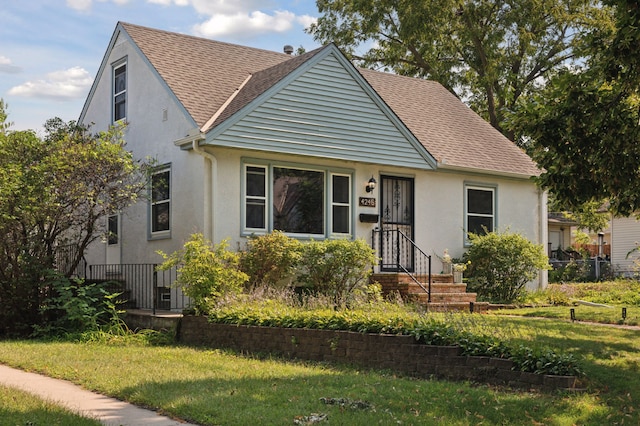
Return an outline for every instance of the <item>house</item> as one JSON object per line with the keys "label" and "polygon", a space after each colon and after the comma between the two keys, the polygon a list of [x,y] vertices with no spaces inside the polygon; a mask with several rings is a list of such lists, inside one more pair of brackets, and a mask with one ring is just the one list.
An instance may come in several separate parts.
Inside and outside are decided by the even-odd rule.
{"label": "house", "polygon": [[[415,252],[393,253],[398,244],[385,244],[403,234],[428,255],[441,254],[446,248],[453,257],[461,256],[468,244],[467,232],[510,228],[547,247],[546,195],[529,179],[539,171],[527,155],[436,82],[356,68],[333,43],[298,56],[235,45],[118,22],[78,121],[100,131],[121,120],[129,124],[124,132],[128,147],[138,158],[152,157],[158,165],[151,177],[150,198],[106,219],[110,233],[103,243],[94,245],[86,256],[89,264],[158,263],[158,249],[168,253],[180,248],[191,233],[200,232],[215,243],[228,238],[232,247],[242,246],[249,237],[278,229],[300,239],[363,238],[373,243],[383,261],[379,269],[401,257],[411,270]],[[542,271],[533,288],[546,285],[546,273]],[[433,272],[441,271],[439,261],[434,257]]]}
{"label": "house", "polygon": [[547,253],[550,258],[557,259],[563,258],[563,251],[565,251],[573,245],[573,233],[578,225],[576,221],[567,217],[563,212],[549,212],[548,217],[548,242]]}
{"label": "house", "polygon": [[610,223],[611,265],[613,271],[616,275],[629,276],[636,276],[640,271],[640,252],[638,248],[640,244],[640,225],[636,216],[628,217],[616,217],[612,218]]}

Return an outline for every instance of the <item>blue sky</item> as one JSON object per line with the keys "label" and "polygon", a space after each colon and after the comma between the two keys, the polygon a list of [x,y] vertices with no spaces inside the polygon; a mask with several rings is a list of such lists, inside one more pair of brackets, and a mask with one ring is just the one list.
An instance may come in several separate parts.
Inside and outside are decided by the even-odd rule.
{"label": "blue sky", "polygon": [[254,47],[278,51],[286,44],[311,50],[319,45],[303,30],[319,16],[314,0],[4,0],[0,12],[0,96],[8,105],[9,121],[13,122],[13,130],[33,129],[40,132],[43,124],[48,118],[59,117],[66,121],[77,119],[117,22],[121,21],[171,31]]}

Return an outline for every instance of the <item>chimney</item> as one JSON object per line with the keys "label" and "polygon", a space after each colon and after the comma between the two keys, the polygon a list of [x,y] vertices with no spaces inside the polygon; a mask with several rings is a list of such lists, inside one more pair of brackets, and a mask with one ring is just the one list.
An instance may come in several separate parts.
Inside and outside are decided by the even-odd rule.
{"label": "chimney", "polygon": [[291,55],[294,51],[294,50],[293,46],[289,45],[285,45],[283,49],[284,53]]}

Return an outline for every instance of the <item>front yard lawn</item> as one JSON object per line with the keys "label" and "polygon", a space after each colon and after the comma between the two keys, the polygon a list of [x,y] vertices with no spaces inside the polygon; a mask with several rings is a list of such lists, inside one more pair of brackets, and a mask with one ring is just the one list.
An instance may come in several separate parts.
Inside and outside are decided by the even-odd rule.
{"label": "front yard lawn", "polygon": [[70,342],[0,341],[0,362],[20,368],[70,380],[88,389],[97,391],[204,425],[286,424],[303,424],[313,414],[326,414],[329,424],[369,425],[374,424],[425,424],[470,425],[531,424],[562,425],[639,424],[640,366],[640,331],[555,320],[537,320],[489,315],[464,315],[467,320],[508,337],[514,343],[545,345],[563,352],[573,353],[580,359],[587,377],[585,391],[576,393],[550,393],[517,391],[478,384],[404,378],[388,373],[315,363],[290,362],[272,358],[258,359],[224,351],[171,345],[157,346],[138,339],[76,343]]}
{"label": "front yard lawn", "polygon": [[[574,317],[576,321],[637,326],[640,324],[640,307],[634,306],[626,306],[598,307],[583,305],[578,305],[568,306],[551,306],[531,307],[512,309],[503,309],[496,311],[489,311],[490,314],[497,315],[509,315],[531,317],[550,318],[571,321],[571,309],[574,309]],[[626,308],[626,317],[623,321],[622,307]]]}

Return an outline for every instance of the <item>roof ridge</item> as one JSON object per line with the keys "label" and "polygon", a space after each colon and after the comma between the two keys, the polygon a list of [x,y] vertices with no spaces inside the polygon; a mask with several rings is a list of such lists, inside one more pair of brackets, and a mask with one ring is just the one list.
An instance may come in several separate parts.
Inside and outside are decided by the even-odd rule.
{"label": "roof ridge", "polygon": [[198,40],[205,41],[217,44],[238,48],[260,51],[271,54],[278,55],[285,57],[291,57],[291,55],[285,53],[267,49],[254,47],[240,44],[222,41],[206,37],[193,35],[175,31],[170,31],[126,22],[120,21],[117,23],[121,25],[126,29],[128,27],[132,27],[148,31],[162,33],[169,35],[178,36]]}

